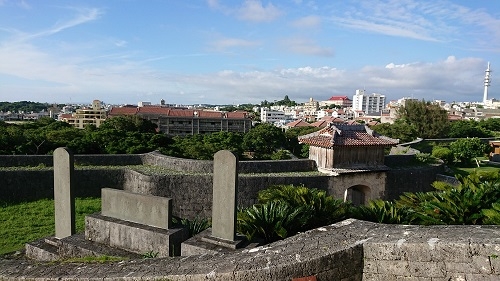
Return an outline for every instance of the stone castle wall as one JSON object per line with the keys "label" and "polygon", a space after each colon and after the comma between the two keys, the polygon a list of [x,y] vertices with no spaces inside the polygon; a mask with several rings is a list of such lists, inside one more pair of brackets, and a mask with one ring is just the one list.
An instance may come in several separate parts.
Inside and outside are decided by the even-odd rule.
{"label": "stone castle wall", "polygon": [[[101,188],[107,187],[121,189],[146,194],[169,197],[173,199],[174,215],[187,218],[211,217],[212,191],[212,178],[213,162],[174,158],[155,153],[138,155],[74,155],[77,167],[75,171],[77,196],[99,197]],[[355,173],[337,176],[319,175],[311,175],[299,172],[316,170],[313,160],[288,160],[284,161],[240,161],[238,206],[245,207],[255,204],[258,192],[272,185],[283,184],[303,185],[312,188],[322,189],[337,198],[343,198],[345,189],[355,185],[364,185],[371,188],[370,198],[396,199],[404,192],[431,191],[431,184],[442,170],[442,166],[415,167],[404,169],[393,169],[386,172]],[[8,168],[0,170],[0,201],[27,201],[45,198],[53,198],[53,171],[49,168],[35,169]],[[52,165],[52,156],[0,156],[1,166],[27,166]],[[184,171],[184,175],[146,175],[121,166],[139,164],[162,166],[171,170]],[[77,166],[82,165],[112,165],[115,167],[93,167]],[[298,173],[279,173],[285,171]],[[389,157],[394,161],[395,157]]]}
{"label": "stone castle wall", "polygon": [[[212,197],[213,188],[212,174],[183,176],[183,175],[154,176],[146,175],[134,171],[128,170],[124,175],[123,189],[129,191],[144,194],[148,194],[172,198],[173,206],[173,215],[185,218],[193,218],[197,217],[206,218],[211,217]],[[238,196],[237,201],[239,207],[248,207],[255,203],[258,191],[265,189],[272,185],[284,184],[303,185],[312,188],[327,189],[329,182],[329,176],[308,176],[296,177],[286,176],[252,175],[239,174],[238,183]]]}
{"label": "stone castle wall", "polygon": [[126,260],[118,263],[92,263],[88,264],[63,262],[43,263],[27,260],[0,260],[0,280],[137,280],[176,280],[180,281],[217,280],[249,281],[258,280],[290,280],[297,278],[315,277],[317,281],[334,280],[370,281],[384,280],[500,280],[500,226],[438,226],[386,225],[350,219],[334,224],[318,228],[257,248],[241,250],[233,253],[202,255],[161,259]]}

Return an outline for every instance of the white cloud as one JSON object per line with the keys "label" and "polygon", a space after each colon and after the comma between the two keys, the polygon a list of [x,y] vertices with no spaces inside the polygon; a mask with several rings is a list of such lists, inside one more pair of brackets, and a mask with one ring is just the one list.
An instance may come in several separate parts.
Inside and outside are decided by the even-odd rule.
{"label": "white cloud", "polygon": [[292,21],[292,26],[296,27],[297,28],[312,28],[319,27],[321,23],[321,18],[318,16],[312,15],[310,16],[304,17],[294,21],[293,23]]}
{"label": "white cloud", "polygon": [[255,0],[246,0],[243,5],[238,11],[238,18],[248,21],[257,22],[269,22],[274,20],[284,13],[276,7],[270,2],[267,6],[263,6],[261,1]]}
{"label": "white cloud", "polygon": [[227,49],[238,47],[254,47],[260,45],[261,43],[257,41],[253,41],[235,38],[224,38],[222,39],[216,40],[209,43],[209,44],[213,50],[219,51],[223,51]]}
{"label": "white cloud", "polygon": [[500,48],[500,20],[484,10],[478,9],[474,10],[448,1],[418,1],[414,0],[392,1],[368,0],[370,1],[360,1],[361,5],[344,9],[334,9],[330,18],[333,23],[343,27],[394,36],[410,38],[420,40],[440,42],[458,42],[466,48],[479,45],[483,49],[492,48]]}
{"label": "white cloud", "polygon": [[76,16],[69,20],[64,22],[60,22],[56,24],[51,28],[35,33],[26,33],[21,36],[18,40],[22,41],[27,40],[36,39],[34,38],[49,36],[60,32],[73,27],[79,25],[98,19],[103,13],[103,11],[99,9],[95,8],[89,9],[79,9],[79,13]]}
{"label": "white cloud", "polygon": [[330,57],[334,55],[334,51],[330,48],[318,46],[314,41],[309,39],[303,38],[292,38],[286,39],[281,41],[281,45],[286,49],[291,52],[298,54],[314,55],[315,56]]}

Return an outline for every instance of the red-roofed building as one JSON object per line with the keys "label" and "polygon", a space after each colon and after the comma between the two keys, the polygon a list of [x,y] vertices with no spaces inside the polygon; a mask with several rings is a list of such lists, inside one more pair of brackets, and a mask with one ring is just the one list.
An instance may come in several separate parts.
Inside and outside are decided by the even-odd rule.
{"label": "red-roofed building", "polygon": [[301,127],[310,127],[311,125],[311,124],[304,121],[300,119],[286,124],[285,126],[288,130],[288,128]]}
{"label": "red-roofed building", "polygon": [[157,125],[160,131],[168,135],[188,135],[210,133],[222,131],[237,132],[248,132],[251,127],[251,120],[246,112],[227,112],[203,110],[184,109],[158,106],[145,106],[141,107],[123,107],[113,108],[109,114],[110,117],[124,115],[137,115],[143,118],[151,121]]}
{"label": "red-roofed building", "polygon": [[332,96],[327,101],[323,101],[320,103],[324,106],[335,105],[342,107],[351,107],[352,105],[352,100],[350,99],[346,96]]}
{"label": "red-roofed building", "polygon": [[359,124],[352,125],[344,124],[335,124],[331,123],[326,127],[316,132],[298,137],[300,143],[308,144],[310,146],[309,155],[309,159],[315,160],[319,168],[330,170],[338,168],[346,169],[347,168],[359,168],[384,166],[384,148],[394,146],[400,141],[395,139],[389,138],[378,134],[366,126]]}

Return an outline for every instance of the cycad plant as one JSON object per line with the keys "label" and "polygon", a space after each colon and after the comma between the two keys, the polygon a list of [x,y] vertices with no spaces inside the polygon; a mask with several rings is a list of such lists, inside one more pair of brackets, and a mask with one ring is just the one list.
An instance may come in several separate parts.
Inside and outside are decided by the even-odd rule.
{"label": "cycad plant", "polygon": [[305,221],[302,208],[293,208],[285,202],[281,201],[271,201],[261,204],[256,204],[251,207],[245,209],[239,210],[237,218],[237,228],[238,232],[245,235],[249,240],[253,240],[255,238],[262,238],[268,243],[285,238],[296,233],[304,225]]}
{"label": "cycad plant", "polygon": [[301,208],[304,213],[303,216],[308,218],[303,230],[307,230],[317,227],[326,225],[340,221],[347,218],[350,214],[352,206],[351,204],[327,195],[325,191],[314,188],[308,188],[304,186],[284,185],[275,185],[259,192],[258,197],[259,203],[264,203],[274,201],[281,201],[285,202],[294,208]]}
{"label": "cycad plant", "polygon": [[490,209],[484,209],[483,208],[482,213],[485,217],[483,222],[485,223],[483,224],[489,224],[500,225],[500,202],[495,202],[497,203],[492,203],[492,208]]}
{"label": "cycad plant", "polygon": [[172,221],[174,225],[180,225],[188,229],[189,234],[189,238],[197,234],[210,227],[211,227],[211,221],[205,218],[195,218],[191,220],[184,218],[182,219],[174,217],[173,216]]}
{"label": "cycad plant", "polygon": [[394,202],[378,199],[370,201],[367,205],[363,205],[359,206],[355,209],[355,217],[364,220],[381,223],[391,224],[395,224],[408,223],[409,221],[410,209],[405,206],[398,207]]}
{"label": "cycad plant", "polygon": [[436,190],[431,192],[410,194],[408,193],[403,194],[397,202],[398,206],[406,206],[410,208],[411,216],[410,221],[417,224],[482,224],[485,216],[482,210],[491,207],[493,203],[497,202],[500,197],[500,183],[498,180],[492,181],[483,181],[477,174],[473,173],[465,177],[458,177],[460,184],[456,186],[442,182],[436,182],[432,185]]}

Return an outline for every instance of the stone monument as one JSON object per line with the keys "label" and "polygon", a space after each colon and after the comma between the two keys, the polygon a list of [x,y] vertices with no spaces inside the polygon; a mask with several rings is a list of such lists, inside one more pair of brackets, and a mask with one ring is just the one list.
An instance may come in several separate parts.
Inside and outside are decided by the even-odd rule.
{"label": "stone monument", "polygon": [[61,239],[75,234],[75,212],[74,189],[74,155],[68,148],[60,147],[55,150],[53,154],[54,164],[54,194],[55,216],[55,237]]}

